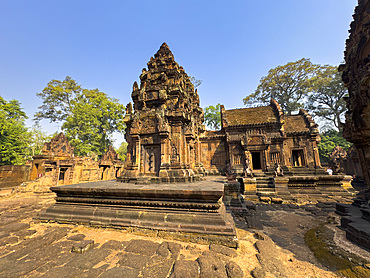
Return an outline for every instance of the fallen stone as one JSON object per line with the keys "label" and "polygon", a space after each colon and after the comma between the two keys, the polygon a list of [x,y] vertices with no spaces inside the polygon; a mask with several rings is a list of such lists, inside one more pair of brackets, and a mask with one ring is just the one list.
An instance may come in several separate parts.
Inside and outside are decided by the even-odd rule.
{"label": "fallen stone", "polygon": [[266,277],[266,273],[264,269],[260,267],[257,267],[251,271],[251,276],[255,278],[264,278]]}
{"label": "fallen stone", "polygon": [[242,270],[239,265],[232,261],[230,261],[230,262],[226,264],[226,270],[228,278],[243,278],[244,276],[244,274]]}
{"label": "fallen stone", "polygon": [[94,247],[94,241],[92,240],[84,240],[77,243],[72,246],[71,252],[82,254],[91,249]]}
{"label": "fallen stone", "polygon": [[200,272],[199,265],[196,261],[184,260],[180,260],[175,262],[174,269],[170,277],[171,278],[198,278]]}
{"label": "fallen stone", "polygon": [[231,257],[236,257],[237,255],[236,250],[231,248],[214,244],[210,244],[209,249],[210,251],[218,253]]}

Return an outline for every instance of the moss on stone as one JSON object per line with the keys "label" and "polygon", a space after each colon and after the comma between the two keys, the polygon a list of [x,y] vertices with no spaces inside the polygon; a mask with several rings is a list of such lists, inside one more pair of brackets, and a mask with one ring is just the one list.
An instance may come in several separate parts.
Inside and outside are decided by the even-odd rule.
{"label": "moss on stone", "polygon": [[363,260],[351,254],[351,255],[347,252],[334,245],[333,241],[333,232],[329,229],[323,224],[315,228],[311,229],[307,231],[304,237],[305,243],[310,249],[321,264],[336,272],[338,275],[346,277],[370,277],[370,269],[366,268],[360,265],[364,263]]}

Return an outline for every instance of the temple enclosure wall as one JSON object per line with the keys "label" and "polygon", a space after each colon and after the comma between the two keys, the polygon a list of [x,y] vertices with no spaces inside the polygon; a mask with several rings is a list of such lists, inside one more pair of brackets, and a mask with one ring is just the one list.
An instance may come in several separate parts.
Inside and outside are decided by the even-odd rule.
{"label": "temple enclosure wall", "polygon": [[29,180],[30,178],[30,172],[31,166],[29,165],[5,165],[0,167],[0,188],[7,188],[17,186],[24,182]]}

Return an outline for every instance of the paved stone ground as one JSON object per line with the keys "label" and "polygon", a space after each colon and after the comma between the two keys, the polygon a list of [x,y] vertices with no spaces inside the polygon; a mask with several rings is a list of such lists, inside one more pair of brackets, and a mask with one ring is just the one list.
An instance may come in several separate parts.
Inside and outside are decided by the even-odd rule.
{"label": "paved stone ground", "polygon": [[[315,206],[308,206],[307,209],[287,206],[259,205],[247,215],[235,216],[240,246],[237,250],[216,245],[206,245],[182,242],[151,236],[150,231],[134,234],[124,230],[102,229],[76,225],[67,225],[44,223],[35,223],[32,219],[41,209],[45,209],[54,202],[54,194],[39,194],[23,193],[0,198],[0,277],[165,277],[192,277],[222,277],[226,278],[235,277],[338,277],[332,272],[328,271],[318,264],[302,240],[304,231],[317,223],[317,217],[327,218],[327,214],[320,216],[321,207],[314,216]],[[332,211],[332,205],[328,206],[328,210]],[[255,226],[262,228],[259,232]],[[71,252],[73,248],[76,252]]]}

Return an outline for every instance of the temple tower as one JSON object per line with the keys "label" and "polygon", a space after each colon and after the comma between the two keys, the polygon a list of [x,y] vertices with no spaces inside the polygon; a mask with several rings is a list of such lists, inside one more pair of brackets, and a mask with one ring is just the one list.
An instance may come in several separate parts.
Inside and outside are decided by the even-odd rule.
{"label": "temple tower", "polygon": [[175,61],[174,57],[166,43],[163,43],[158,51],[147,64],[148,68],[144,68],[140,76],[140,87],[135,81],[132,92],[133,108],[131,103],[127,104],[125,121],[127,127],[125,137],[128,144],[128,150],[126,170],[122,177],[123,181],[137,181],[138,177],[163,180],[168,180],[172,179],[182,181],[189,180],[193,176],[195,167],[200,161],[199,134],[204,131],[203,122],[204,118],[203,111],[199,104],[199,96],[184,69]]}

